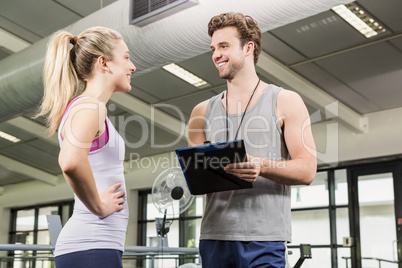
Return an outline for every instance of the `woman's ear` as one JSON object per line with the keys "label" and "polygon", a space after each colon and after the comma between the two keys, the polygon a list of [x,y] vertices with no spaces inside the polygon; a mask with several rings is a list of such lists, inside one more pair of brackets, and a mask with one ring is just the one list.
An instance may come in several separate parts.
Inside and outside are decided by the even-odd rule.
{"label": "woman's ear", "polygon": [[106,60],[104,56],[99,56],[97,60],[97,65],[100,69],[105,71],[109,71],[109,69],[106,63]]}

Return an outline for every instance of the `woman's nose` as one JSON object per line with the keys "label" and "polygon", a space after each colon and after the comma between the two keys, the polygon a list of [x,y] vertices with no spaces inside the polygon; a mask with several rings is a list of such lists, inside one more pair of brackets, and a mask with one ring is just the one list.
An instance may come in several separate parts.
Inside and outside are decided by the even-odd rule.
{"label": "woman's nose", "polygon": [[135,65],[131,62],[131,71],[134,72],[136,71],[136,69]]}

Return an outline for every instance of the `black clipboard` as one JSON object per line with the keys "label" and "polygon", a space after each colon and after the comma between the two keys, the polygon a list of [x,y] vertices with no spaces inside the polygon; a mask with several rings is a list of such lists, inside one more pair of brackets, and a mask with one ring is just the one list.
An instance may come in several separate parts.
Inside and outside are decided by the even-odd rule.
{"label": "black clipboard", "polygon": [[233,141],[202,145],[193,147],[179,148],[175,150],[177,156],[191,194],[196,195],[223,191],[245,189],[253,187],[252,183],[243,180],[233,175],[226,173],[223,169],[228,163],[245,162],[247,157],[243,140],[235,140]]}

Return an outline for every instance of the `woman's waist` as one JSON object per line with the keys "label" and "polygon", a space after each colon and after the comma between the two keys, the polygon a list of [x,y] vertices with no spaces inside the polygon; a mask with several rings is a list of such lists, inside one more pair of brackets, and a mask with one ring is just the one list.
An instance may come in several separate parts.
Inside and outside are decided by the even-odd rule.
{"label": "woman's waist", "polygon": [[126,205],[125,204],[123,210],[115,212],[112,214],[104,218],[100,218],[87,209],[83,203],[79,202],[76,201],[72,216],[71,218],[78,221],[91,222],[89,223],[93,222],[96,224],[104,224],[106,225],[123,223],[123,224],[128,222],[129,215],[128,210],[128,206]]}

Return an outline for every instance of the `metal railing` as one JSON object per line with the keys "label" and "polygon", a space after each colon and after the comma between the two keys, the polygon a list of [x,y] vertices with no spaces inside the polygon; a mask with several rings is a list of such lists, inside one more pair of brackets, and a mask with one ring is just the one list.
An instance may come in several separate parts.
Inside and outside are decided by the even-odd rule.
{"label": "metal railing", "polygon": [[[360,259],[365,260],[369,260],[378,261],[378,268],[381,268],[381,263],[391,263],[398,264],[402,262],[396,261],[388,260],[380,258],[368,257],[363,257]],[[349,268],[349,263],[348,261],[352,258],[350,257],[342,257],[346,262],[346,268]]]}
{"label": "metal railing", "polygon": [[[134,246],[126,246],[123,255],[123,260],[128,260],[147,261],[147,267],[151,268],[155,267],[155,262],[162,259],[167,259],[174,260],[176,264],[175,267],[179,266],[180,261],[190,260],[195,263],[199,253],[198,248],[186,248],[156,247]],[[19,262],[23,263],[23,267],[47,267],[51,268],[55,267],[53,255],[49,255],[54,249],[54,247],[50,245],[38,245],[16,244],[0,244],[0,251],[21,251],[28,255],[17,254],[17,256],[0,256],[0,268],[10,267],[11,263]]]}

